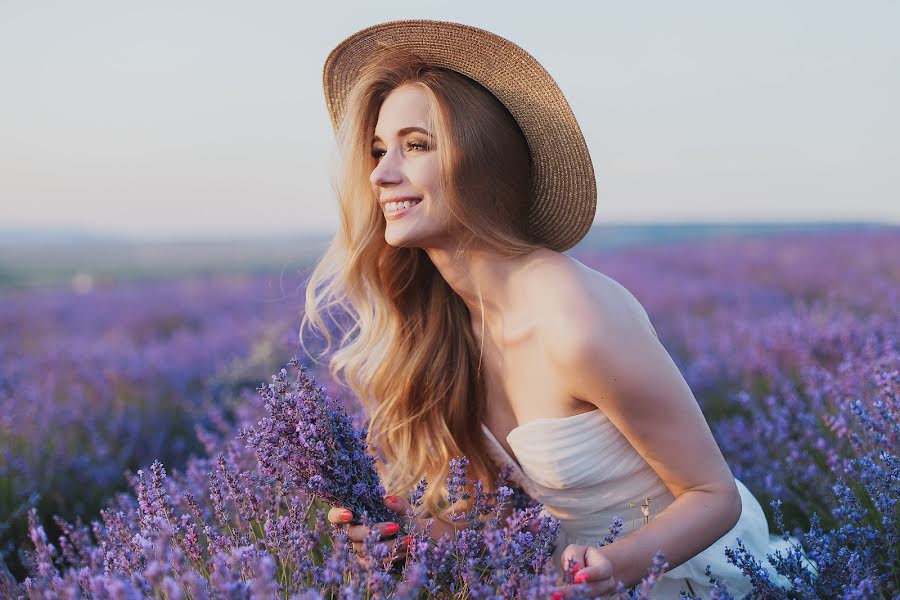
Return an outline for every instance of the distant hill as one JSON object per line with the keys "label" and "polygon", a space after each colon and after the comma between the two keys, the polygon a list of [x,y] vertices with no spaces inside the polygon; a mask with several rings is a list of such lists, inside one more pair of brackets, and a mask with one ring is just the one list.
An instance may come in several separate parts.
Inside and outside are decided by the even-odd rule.
{"label": "distant hill", "polygon": [[611,249],[637,245],[655,245],[683,241],[695,241],[734,237],[760,236],[790,234],[809,234],[851,230],[885,230],[892,229],[900,231],[900,226],[869,223],[719,223],[714,224],[702,223],[680,223],[676,224],[606,224],[593,226],[588,235],[572,250],[587,249]]}
{"label": "distant hill", "polygon": [[[330,239],[327,235],[278,236],[261,239],[227,239],[203,241],[132,241],[76,231],[43,231],[21,232],[0,230],[0,289],[64,285],[88,290],[96,282],[107,284],[138,279],[232,273],[285,272],[309,268],[325,249]],[[795,223],[736,223],[732,224],[607,224],[594,226],[586,237],[569,253],[576,253],[582,250],[603,251],[639,245],[656,245],[682,241],[715,239],[724,237],[814,233],[843,230],[900,230],[898,226],[863,223]]]}
{"label": "distant hill", "polygon": [[0,244],[8,244],[21,243],[32,244],[93,241],[124,241],[113,236],[75,230],[13,230],[0,228]]}

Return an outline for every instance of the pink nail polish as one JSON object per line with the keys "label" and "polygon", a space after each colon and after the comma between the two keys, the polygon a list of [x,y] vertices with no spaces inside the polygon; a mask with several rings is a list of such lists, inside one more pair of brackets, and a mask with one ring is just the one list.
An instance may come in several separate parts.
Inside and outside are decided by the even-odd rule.
{"label": "pink nail polish", "polygon": [[388,523],[384,529],[385,535],[391,536],[396,534],[400,529],[398,523]]}

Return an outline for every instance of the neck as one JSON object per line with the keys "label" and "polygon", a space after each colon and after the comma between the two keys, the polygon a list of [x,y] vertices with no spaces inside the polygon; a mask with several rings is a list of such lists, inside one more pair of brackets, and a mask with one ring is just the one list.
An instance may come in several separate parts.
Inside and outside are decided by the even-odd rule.
{"label": "neck", "polygon": [[464,255],[459,255],[457,247],[444,247],[442,248],[425,248],[426,253],[447,283],[462,299],[469,310],[473,323],[479,323],[483,318],[489,330],[495,330],[491,325],[502,323],[512,310],[521,296],[520,281],[517,276],[523,267],[546,250],[540,249],[515,257],[505,257],[483,248],[473,248]]}

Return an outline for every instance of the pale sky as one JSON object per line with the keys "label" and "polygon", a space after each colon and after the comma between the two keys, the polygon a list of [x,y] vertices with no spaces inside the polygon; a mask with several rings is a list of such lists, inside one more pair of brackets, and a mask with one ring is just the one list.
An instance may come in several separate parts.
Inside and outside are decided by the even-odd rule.
{"label": "pale sky", "polygon": [[627,2],[497,2],[461,0],[435,2],[27,1],[0,1],[0,229],[69,229],[146,238],[203,238],[335,231],[338,217],[330,179],[334,143],[321,88],[321,68],[330,50],[349,34],[375,23],[402,18],[429,18],[456,21],[487,29],[520,44],[546,67],[566,95],[587,139],[598,180],[597,223],[641,223],[763,221],[866,221],[900,223],[900,3],[887,1]]}

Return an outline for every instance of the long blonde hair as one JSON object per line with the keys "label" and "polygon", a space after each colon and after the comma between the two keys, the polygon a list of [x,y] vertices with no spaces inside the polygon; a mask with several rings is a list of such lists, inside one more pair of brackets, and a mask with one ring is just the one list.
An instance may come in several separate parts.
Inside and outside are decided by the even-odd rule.
{"label": "long blonde hair", "polygon": [[528,234],[527,217],[532,195],[530,157],[526,140],[508,110],[482,86],[457,72],[427,64],[410,52],[385,49],[377,53],[348,95],[345,112],[337,133],[340,163],[336,185],[342,225],[308,279],[301,332],[311,324],[326,337],[325,355],[333,344],[322,313],[342,308],[341,317],[331,320],[343,330],[339,345],[328,363],[331,376],[357,396],[370,419],[368,437],[380,456],[379,468],[387,493],[405,496],[423,476],[430,482],[423,503],[431,515],[443,519],[448,508],[444,495],[449,460],[464,454],[469,460],[469,479],[480,478],[490,490],[498,471],[487,455],[481,425],[486,406],[486,390],[481,368],[481,351],[474,336],[468,307],[447,283],[422,248],[393,247],[385,242],[385,220],[369,177],[376,163],[370,152],[380,105],[391,91],[404,84],[420,86],[428,99],[441,167],[440,177],[451,214],[460,233],[461,254],[475,241],[505,257],[515,257],[543,246]]}

